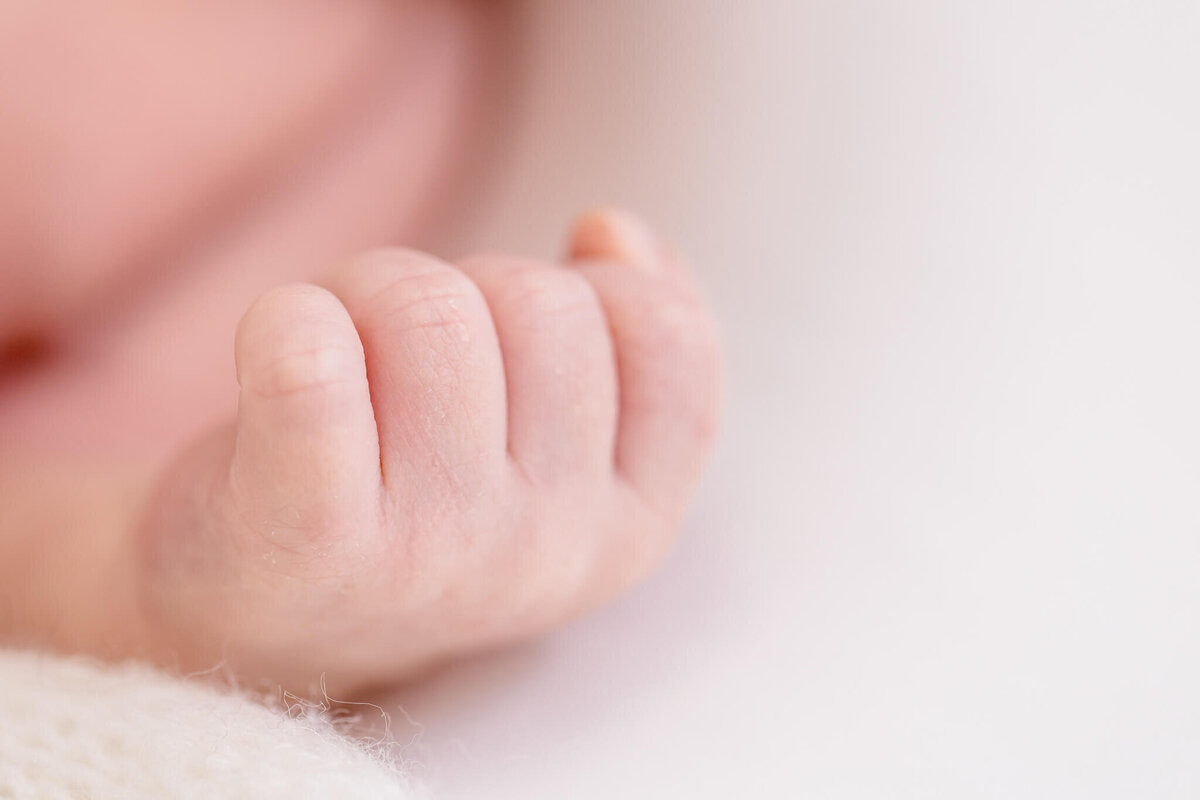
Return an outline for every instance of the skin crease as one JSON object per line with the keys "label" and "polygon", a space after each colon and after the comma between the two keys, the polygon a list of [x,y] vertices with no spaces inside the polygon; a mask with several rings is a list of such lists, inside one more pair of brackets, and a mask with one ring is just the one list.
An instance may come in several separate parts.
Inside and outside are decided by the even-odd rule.
{"label": "skin crease", "polygon": [[451,264],[409,249],[361,252],[382,242],[420,238],[471,151],[471,131],[496,63],[501,3],[296,0],[46,5],[29,1],[0,9],[0,118],[19,121],[0,128],[0,167],[20,177],[0,201],[4,220],[0,340],[9,343],[0,373],[0,582],[0,632],[19,642],[116,658],[139,656],[187,673],[224,665],[238,677],[309,693],[318,683],[344,696],[417,673],[444,659],[535,635],[602,601],[648,572],[670,543],[715,435],[719,371],[712,323],[686,266],[637,221],[616,211],[593,214],[579,222],[562,265],[488,255]]}

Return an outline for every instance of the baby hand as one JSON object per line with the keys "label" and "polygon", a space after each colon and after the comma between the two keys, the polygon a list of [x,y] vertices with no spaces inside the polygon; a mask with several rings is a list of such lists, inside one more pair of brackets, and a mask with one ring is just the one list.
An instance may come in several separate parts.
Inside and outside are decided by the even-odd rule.
{"label": "baby hand", "polygon": [[223,662],[236,674],[310,692],[323,675],[334,693],[392,681],[448,657],[529,637],[599,603],[647,573],[672,541],[710,448],[717,420],[718,360],[714,328],[686,268],[632,218],[605,211],[578,223],[565,265],[487,256],[452,265],[419,253],[395,249],[363,255],[333,274],[324,286],[287,285],[267,293],[247,312],[236,335],[236,359],[241,392],[236,423],[188,453],[165,478],[139,535],[139,603],[148,650],[177,667],[202,670]]}

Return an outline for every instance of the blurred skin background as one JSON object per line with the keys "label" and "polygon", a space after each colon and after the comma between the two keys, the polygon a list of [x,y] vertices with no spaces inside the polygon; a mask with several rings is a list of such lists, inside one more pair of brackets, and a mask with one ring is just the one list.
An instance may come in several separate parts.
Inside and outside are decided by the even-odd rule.
{"label": "blurred skin background", "polygon": [[[237,25],[212,21],[211,37],[260,65],[261,44],[285,20],[297,27],[272,57],[283,77],[245,87],[237,141],[257,141],[249,170],[275,170],[304,187],[257,211],[272,218],[253,225],[209,224],[154,345],[189,358],[107,348],[122,355],[94,386],[116,408],[144,395],[145,363],[179,364],[178,385],[191,385],[201,362],[223,371],[180,394],[206,408],[233,401],[227,342],[184,336],[188,321],[205,331],[236,299],[306,263],[305,270],[382,238],[438,248],[446,256],[486,247],[552,257],[570,217],[597,201],[632,206],[660,225],[705,279],[725,333],[729,395],[724,436],[713,467],[670,563],[644,588],[550,639],[454,669],[378,701],[400,741],[450,797],[1194,797],[1200,788],[1200,7],[1174,3],[531,0],[471,8],[497,14],[477,40],[462,32],[396,47],[415,10],[455,6],[411,3],[402,26],[385,24],[403,5],[239,4]],[[155,149],[208,120],[205,103],[231,102],[223,86],[246,84],[233,56],[190,77],[201,99],[183,109],[170,106],[172,81],[138,107],[162,112],[136,150],[110,161],[102,188],[79,192],[71,229],[86,231],[76,242],[48,232],[13,237],[13,248],[61,247],[54,258],[83,270],[152,208],[166,229],[194,213],[178,204],[213,189],[214,169]],[[302,91],[349,103],[338,87],[354,84],[367,97],[391,96],[369,76],[410,73],[375,67],[418,50],[424,58],[487,53],[485,66],[464,57],[421,73],[449,83],[463,73],[492,106],[468,92],[408,88],[424,113],[408,123],[361,122],[358,134],[383,158],[320,171],[323,160],[286,159],[288,144],[257,137],[263,112],[303,114],[315,95],[287,105],[291,69],[325,70]],[[41,421],[61,438],[112,453],[131,438],[112,426],[63,437],[43,398],[8,413],[10,437]],[[63,104],[81,149],[107,136],[120,144],[125,124],[104,107]],[[136,403],[138,429],[178,435],[177,405]],[[25,181],[37,161],[5,142],[5,181]],[[188,192],[121,180],[151,163]],[[0,135],[35,145],[48,134],[25,130],[23,116],[0,125]],[[0,68],[5,93],[30,85],[21,71]],[[140,259],[173,251],[165,238],[140,242]],[[95,42],[96,24],[62,52],[76,55]],[[320,133],[335,161],[348,133]],[[121,218],[106,198],[117,190],[134,211]],[[64,186],[79,174],[68,159],[55,164]],[[155,54],[129,56],[136,76]],[[3,43],[1,60],[34,39]],[[447,131],[474,131],[461,145]]]}

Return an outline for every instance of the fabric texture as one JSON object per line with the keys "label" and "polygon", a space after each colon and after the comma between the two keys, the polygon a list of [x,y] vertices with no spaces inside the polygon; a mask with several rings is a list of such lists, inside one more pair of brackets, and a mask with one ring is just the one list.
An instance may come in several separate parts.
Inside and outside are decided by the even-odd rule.
{"label": "fabric texture", "polygon": [[414,796],[399,770],[349,738],[343,737],[318,709],[307,707],[273,710],[244,695],[169,676],[141,665],[100,665],[87,660],[0,649],[0,798],[50,800],[88,798],[254,798],[258,800],[313,798],[380,798],[388,800]]}

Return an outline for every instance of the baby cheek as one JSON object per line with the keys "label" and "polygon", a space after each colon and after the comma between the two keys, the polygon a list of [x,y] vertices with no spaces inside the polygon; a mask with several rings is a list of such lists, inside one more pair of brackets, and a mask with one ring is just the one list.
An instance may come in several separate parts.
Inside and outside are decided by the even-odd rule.
{"label": "baby cheek", "polygon": [[314,134],[318,122],[368,58],[378,25],[370,4],[313,3],[286,8],[274,3],[217,4],[155,3],[152,12],[136,12],[125,4],[81,2],[44,3],[28,1],[0,6],[0,176],[0,242],[7,270],[34,274],[22,286],[24,299],[48,309],[74,305],[148,259],[161,263],[166,248],[203,233],[213,214],[238,208],[238,199]]}

